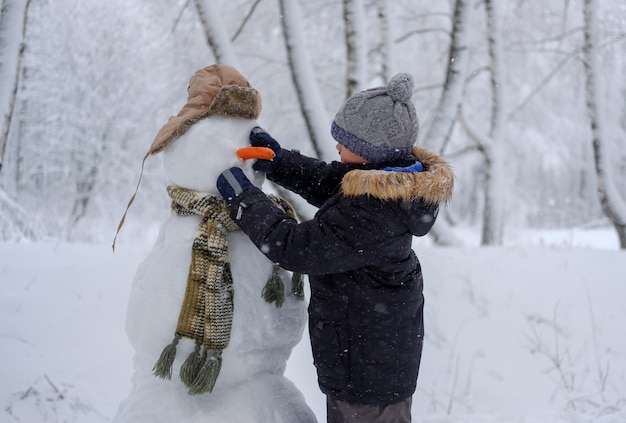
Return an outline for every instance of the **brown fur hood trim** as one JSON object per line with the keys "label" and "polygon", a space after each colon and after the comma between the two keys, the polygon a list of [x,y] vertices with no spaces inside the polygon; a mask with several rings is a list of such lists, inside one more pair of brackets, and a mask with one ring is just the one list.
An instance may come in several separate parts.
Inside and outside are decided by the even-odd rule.
{"label": "brown fur hood trim", "polygon": [[366,195],[385,200],[400,200],[411,201],[421,199],[430,204],[436,204],[448,202],[452,194],[455,176],[449,164],[440,156],[421,147],[413,146],[412,155],[423,164],[425,171],[409,173],[379,170],[354,170],[349,172],[343,177],[341,185],[342,191],[345,196],[355,196]]}

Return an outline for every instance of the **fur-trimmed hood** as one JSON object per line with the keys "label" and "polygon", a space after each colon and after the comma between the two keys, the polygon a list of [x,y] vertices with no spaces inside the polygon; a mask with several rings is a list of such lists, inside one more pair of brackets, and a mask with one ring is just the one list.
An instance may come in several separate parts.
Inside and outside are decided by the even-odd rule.
{"label": "fur-trimmed hood", "polygon": [[384,200],[398,200],[413,201],[422,200],[429,204],[435,205],[448,202],[452,194],[455,176],[449,164],[440,156],[421,147],[414,146],[411,154],[424,166],[423,172],[411,172],[380,170],[369,170],[359,169],[348,172],[342,179],[341,188],[343,195],[349,197],[364,195],[370,196]]}

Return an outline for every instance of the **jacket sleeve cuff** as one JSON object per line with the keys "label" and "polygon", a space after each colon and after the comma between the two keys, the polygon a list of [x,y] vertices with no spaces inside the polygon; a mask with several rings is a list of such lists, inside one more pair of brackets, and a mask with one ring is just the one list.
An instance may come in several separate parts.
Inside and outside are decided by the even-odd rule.
{"label": "jacket sleeve cuff", "polygon": [[250,235],[251,232],[259,233],[269,230],[267,223],[282,220],[286,218],[292,218],[287,213],[275,205],[273,201],[261,190],[256,188],[246,190],[234,199],[231,209],[230,216],[246,234]]}

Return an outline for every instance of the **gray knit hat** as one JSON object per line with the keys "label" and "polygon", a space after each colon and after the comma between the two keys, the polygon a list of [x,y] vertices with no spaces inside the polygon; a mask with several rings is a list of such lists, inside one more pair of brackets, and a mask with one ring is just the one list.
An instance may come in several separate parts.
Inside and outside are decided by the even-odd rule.
{"label": "gray knit hat", "polygon": [[410,153],[418,135],[419,123],[415,108],[411,101],[412,92],[414,84],[412,76],[406,73],[401,73],[394,76],[385,87],[374,88],[357,93],[348,98],[336,115],[331,128],[331,134],[336,141],[354,153],[373,163],[379,163],[405,157]]}

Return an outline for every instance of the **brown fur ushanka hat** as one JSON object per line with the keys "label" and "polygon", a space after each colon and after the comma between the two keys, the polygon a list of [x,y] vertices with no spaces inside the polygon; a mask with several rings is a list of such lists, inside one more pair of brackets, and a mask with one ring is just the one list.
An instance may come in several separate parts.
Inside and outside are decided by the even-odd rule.
{"label": "brown fur ushanka hat", "polygon": [[134,193],[130,199],[118,226],[112,246],[114,252],[117,237],[124,223],[127,213],[135,198],[143,175],[145,161],[151,155],[159,153],[165,149],[174,141],[180,137],[195,123],[210,116],[227,116],[251,120],[255,120],[259,117],[261,110],[261,97],[258,91],[254,89],[246,78],[237,71],[234,67],[222,64],[214,64],[201,69],[197,70],[190,80],[188,88],[188,98],[187,102],[176,116],[172,116],[164,126],[158,132],[142,162],[141,173]]}
{"label": "brown fur ushanka hat", "polygon": [[223,64],[215,64],[196,71],[190,80],[188,90],[188,98],[187,102],[176,116],[172,116],[157,134],[149,150],[148,155],[156,154],[162,151],[174,141],[181,136],[196,122],[206,117],[215,115],[235,117],[254,120],[259,117],[261,109],[261,97],[257,90],[251,87],[249,81],[234,68]]}

